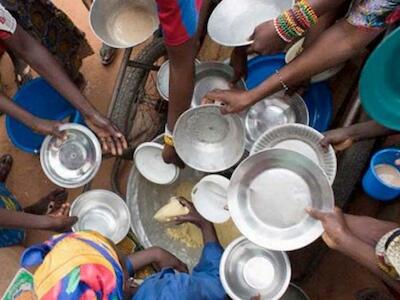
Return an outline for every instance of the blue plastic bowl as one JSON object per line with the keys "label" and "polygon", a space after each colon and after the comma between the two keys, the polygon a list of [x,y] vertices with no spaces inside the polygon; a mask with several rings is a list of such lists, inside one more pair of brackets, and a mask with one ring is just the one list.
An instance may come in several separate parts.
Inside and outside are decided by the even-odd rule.
{"label": "blue plastic bowl", "polygon": [[[17,92],[14,97],[14,102],[27,111],[40,118],[51,120],[68,120],[71,122],[81,122],[82,118],[77,110],[62,96],[54,89],[42,78],[36,78],[22,86]],[[35,154],[39,153],[41,145],[45,137],[44,135],[37,134],[31,129],[15,119],[7,115],[6,118],[6,127],[8,135],[11,141],[17,148],[26,152]]]}
{"label": "blue plastic bowl", "polygon": [[400,167],[395,165],[395,161],[400,158],[400,150],[395,148],[387,148],[375,153],[370,162],[368,170],[364,176],[362,181],[362,185],[365,192],[370,196],[378,200],[383,201],[389,201],[394,199],[400,196],[400,187],[395,187],[387,184],[379,178],[375,171],[375,166],[381,164],[387,164],[397,168],[400,172]]}

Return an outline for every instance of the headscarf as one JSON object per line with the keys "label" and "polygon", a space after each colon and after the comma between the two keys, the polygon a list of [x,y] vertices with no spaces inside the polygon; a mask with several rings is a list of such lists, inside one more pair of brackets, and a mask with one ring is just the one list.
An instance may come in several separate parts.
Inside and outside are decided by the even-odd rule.
{"label": "headscarf", "polygon": [[34,286],[36,294],[39,300],[68,300],[72,299],[83,300],[96,299],[109,300],[114,300],[123,299],[122,286],[123,288],[123,272],[116,252],[111,242],[99,234],[94,232],[78,232],[58,235],[42,244],[36,245],[29,248],[24,252],[21,258],[21,265],[24,267],[30,267],[40,265],[34,274]]}

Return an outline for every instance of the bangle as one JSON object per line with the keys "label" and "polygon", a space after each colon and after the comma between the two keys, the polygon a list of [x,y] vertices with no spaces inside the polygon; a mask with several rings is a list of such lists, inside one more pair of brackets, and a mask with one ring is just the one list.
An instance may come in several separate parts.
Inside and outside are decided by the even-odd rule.
{"label": "bangle", "polygon": [[169,146],[174,147],[174,141],[172,135],[164,134],[164,143]]}
{"label": "bangle", "polygon": [[289,91],[289,88],[283,80],[279,71],[280,70],[276,70],[275,72],[282,86],[286,93],[287,92]]}

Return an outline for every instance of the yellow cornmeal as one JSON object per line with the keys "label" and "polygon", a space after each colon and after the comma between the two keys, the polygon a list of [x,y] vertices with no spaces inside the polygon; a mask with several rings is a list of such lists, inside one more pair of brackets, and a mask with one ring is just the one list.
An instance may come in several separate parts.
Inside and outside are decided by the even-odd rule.
{"label": "yellow cornmeal", "polygon": [[[202,237],[201,231],[194,225],[189,223],[185,223],[180,225],[167,228],[166,232],[169,237],[174,240],[178,240],[190,248],[199,248],[203,246]],[[241,235],[231,219],[226,222],[222,224],[215,224],[215,228],[217,233],[218,238],[222,246],[225,247]],[[182,182],[178,187],[175,192],[176,196],[180,196],[185,198],[191,201],[191,192],[193,188],[194,184],[187,182]]]}

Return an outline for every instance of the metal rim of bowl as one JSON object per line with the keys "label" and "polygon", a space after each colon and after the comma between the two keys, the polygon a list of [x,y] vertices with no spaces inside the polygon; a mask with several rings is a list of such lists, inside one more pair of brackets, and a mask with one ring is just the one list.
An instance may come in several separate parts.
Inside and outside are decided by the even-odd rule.
{"label": "metal rim of bowl", "polygon": [[270,250],[259,246],[259,245],[255,244],[246,238],[247,237],[242,236],[231,242],[225,250],[222,256],[219,268],[221,282],[225,290],[228,294],[233,300],[243,300],[237,297],[227,282],[225,274],[225,265],[226,267],[228,257],[230,253],[236,246],[245,241],[252,243],[258,247],[262,248],[266,251],[277,252],[281,253],[285,263],[287,267],[287,271],[284,282],[280,291],[274,298],[268,300],[276,300],[280,298],[286,291],[290,283],[291,275],[291,266],[290,261],[287,255],[284,251],[274,250]]}
{"label": "metal rim of bowl", "polygon": [[[291,123],[283,124],[283,125],[292,124],[298,124],[309,125],[310,120],[310,116],[308,108],[303,98],[299,94],[295,93],[293,95],[288,98],[289,103],[288,104],[292,107],[296,107],[301,109],[304,113],[304,115],[300,114],[296,116],[296,121],[295,123]],[[251,110],[251,108],[248,110],[244,119],[245,128],[246,132],[246,150],[250,152],[254,145],[257,140],[253,141],[249,136],[250,136],[248,128],[248,117],[249,113]],[[267,130],[267,131],[271,130],[277,127],[282,125],[277,125],[268,129]],[[268,98],[265,98],[260,101],[263,101],[268,100]],[[295,112],[298,111],[297,109]],[[259,135],[262,136],[263,134]],[[278,94],[280,93],[279,91]]]}
{"label": "metal rim of bowl", "polygon": [[[124,232],[126,232],[122,237],[116,240],[113,240],[114,243],[117,244],[123,240],[129,232],[129,231],[131,227],[131,221],[130,212],[128,207],[125,201],[118,195],[108,190],[100,189],[95,189],[83,193],[81,194],[76,198],[74,200],[70,207],[69,216],[73,216],[73,210],[79,201],[84,201],[86,200],[81,200],[86,196],[91,193],[97,192],[101,192],[105,194],[110,195],[110,198],[114,198],[117,201],[121,201],[123,207],[128,217],[128,222],[124,224],[127,224]],[[72,231],[74,232],[76,231],[75,227],[79,221],[78,219],[78,222],[72,226]]]}
{"label": "metal rim of bowl", "polygon": [[[309,138],[308,142],[310,142],[317,147],[312,147],[312,144],[306,143],[318,154],[319,163],[330,183],[332,185],[335,179],[337,170],[337,160],[335,152],[332,146],[329,144],[328,151],[324,151],[320,145],[316,143],[320,141],[325,137],[321,133],[309,126],[302,124],[292,123],[278,126],[265,131],[254,143],[249,154],[251,155],[267,149],[272,149],[276,144],[285,140],[284,133],[290,131],[290,134],[287,139],[295,139],[306,142],[298,137],[305,137],[306,134]],[[298,135],[294,133],[304,133],[304,135]]]}
{"label": "metal rim of bowl", "polygon": [[92,142],[96,153],[95,156],[95,163],[90,175],[84,180],[78,183],[73,184],[69,184],[56,180],[53,175],[48,168],[46,164],[47,160],[45,156],[45,150],[48,148],[50,141],[53,137],[52,135],[48,135],[44,140],[41,147],[40,154],[40,160],[41,166],[47,178],[57,185],[66,188],[77,188],[82,186],[86,184],[92,180],[96,175],[100,168],[102,160],[102,153],[101,146],[95,134],[91,130],[84,126],[76,123],[68,123],[60,126],[58,130],[62,131],[70,129],[74,129],[79,131],[86,135]]}
{"label": "metal rim of bowl", "polygon": [[[304,234],[300,237],[306,236],[306,238],[300,239],[299,236],[290,240],[279,241],[279,247],[275,246],[274,239],[269,239],[259,242],[255,236],[256,234],[248,227],[247,222],[243,217],[243,213],[238,211],[237,203],[245,199],[238,200],[237,190],[240,183],[240,178],[243,178],[243,171],[240,167],[245,165],[259,156],[264,156],[274,152],[285,152],[290,153],[291,156],[297,156],[298,159],[308,161],[307,164],[313,168],[313,172],[320,173],[320,174],[315,175],[315,178],[324,178],[326,181],[326,185],[322,186],[323,189],[325,202],[329,204],[329,208],[333,210],[334,206],[334,196],[332,188],[322,168],[306,157],[294,151],[283,149],[267,149],[245,159],[236,169],[231,177],[230,184],[228,191],[228,205],[231,216],[232,219],[239,231],[248,239],[255,244],[268,249],[279,251],[291,251],[300,249],[310,244],[320,237],[324,231],[320,221],[314,220],[314,224],[308,231],[307,236]],[[325,200],[329,199],[329,203]]]}
{"label": "metal rim of bowl", "polygon": [[156,184],[163,185],[167,185],[171,184],[176,181],[179,176],[180,172],[179,168],[178,167],[174,168],[176,169],[176,173],[173,180],[168,182],[164,182],[158,181],[157,182],[145,175],[139,170],[141,169],[137,167],[136,160],[137,153],[144,148],[149,147],[151,147],[159,149],[162,151],[164,147],[160,144],[156,142],[146,142],[141,144],[135,149],[134,154],[134,160],[136,167],[136,168],[141,175],[149,181]]}
{"label": "metal rim of bowl", "polygon": [[[180,153],[179,154],[180,149],[179,145],[175,144],[175,149],[180,158],[184,161],[185,164],[195,170],[206,173],[216,173],[221,172],[230,168],[238,163],[243,156],[245,149],[245,129],[243,125],[242,121],[238,115],[234,114],[230,114],[226,116],[236,119],[235,121],[239,122],[242,126],[243,143],[241,147],[240,155],[237,156],[234,162],[230,163],[229,167],[225,167],[217,169],[208,169],[197,167],[190,162],[189,163],[183,159]],[[222,106],[215,104],[207,104],[203,105],[189,109],[182,114],[181,115],[176,122],[173,134],[174,139],[176,142],[176,134],[178,130],[179,126],[183,119],[187,114],[191,113],[196,110],[200,110],[209,107],[214,107],[219,108]]]}
{"label": "metal rim of bowl", "polygon": [[143,43],[150,38],[157,29],[159,27],[160,23],[158,17],[152,33],[144,40],[138,43],[134,43],[131,45],[127,45],[121,46],[123,45],[117,45],[113,43],[109,43],[109,42],[104,40],[104,38],[99,35],[94,28],[92,23],[93,9],[96,2],[94,1],[93,1],[90,8],[89,13],[89,25],[91,30],[97,38],[101,41],[106,45],[113,48],[120,49],[126,49],[134,47],[139,45]]}

